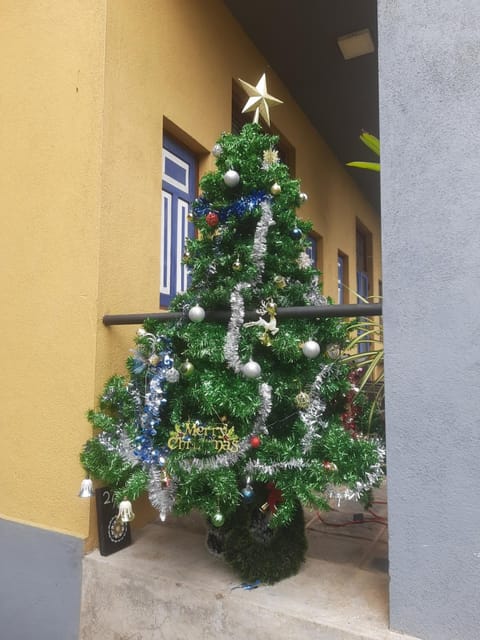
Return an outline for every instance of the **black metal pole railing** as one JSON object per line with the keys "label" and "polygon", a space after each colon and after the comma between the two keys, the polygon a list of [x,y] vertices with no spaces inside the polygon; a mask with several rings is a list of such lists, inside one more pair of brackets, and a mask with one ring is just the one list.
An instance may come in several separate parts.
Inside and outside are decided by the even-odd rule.
{"label": "black metal pole railing", "polygon": [[[297,307],[288,307],[278,308],[276,314],[278,318],[310,318],[335,317],[382,316],[382,303],[360,303],[356,304],[329,305]],[[120,314],[103,316],[103,324],[107,326],[118,325],[129,325],[142,324],[147,318],[162,321],[181,319],[185,314],[181,312],[156,312],[154,313]],[[206,310],[205,321],[228,322],[231,316],[231,311],[210,311]],[[245,311],[245,320],[256,320],[258,316],[255,310]]]}

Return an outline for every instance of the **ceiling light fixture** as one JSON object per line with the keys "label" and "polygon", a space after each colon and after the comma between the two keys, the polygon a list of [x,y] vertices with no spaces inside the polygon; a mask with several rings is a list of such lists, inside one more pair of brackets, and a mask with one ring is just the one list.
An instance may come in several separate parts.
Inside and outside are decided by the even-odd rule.
{"label": "ceiling light fixture", "polygon": [[362,56],[374,52],[375,48],[369,29],[368,28],[341,36],[337,38],[337,42],[344,59],[346,60]]}

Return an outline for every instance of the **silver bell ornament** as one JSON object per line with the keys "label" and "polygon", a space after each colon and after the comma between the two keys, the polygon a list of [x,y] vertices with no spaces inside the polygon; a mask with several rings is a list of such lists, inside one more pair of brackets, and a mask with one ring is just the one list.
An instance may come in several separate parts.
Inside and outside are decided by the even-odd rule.
{"label": "silver bell ornament", "polygon": [[203,321],[205,317],[205,311],[202,307],[197,304],[190,308],[189,312],[188,313],[189,319],[193,322],[198,323]]}
{"label": "silver bell ornament", "polygon": [[132,522],[135,517],[132,506],[131,502],[125,498],[119,503],[118,519],[125,523]]}
{"label": "silver bell ornament", "polygon": [[261,374],[261,368],[259,364],[253,360],[249,360],[242,368],[242,372],[245,377],[250,378],[258,378]]}
{"label": "silver bell ornament", "polygon": [[82,498],[89,498],[94,496],[93,483],[91,479],[90,478],[86,478],[82,480],[80,490],[78,496]]}
{"label": "silver bell ornament", "polygon": [[303,353],[307,358],[312,359],[317,357],[320,353],[320,345],[316,341],[312,340],[308,340],[302,345],[302,349]]}
{"label": "silver bell ornament", "polygon": [[224,181],[227,186],[232,188],[238,185],[240,181],[240,177],[237,171],[230,169],[225,173],[223,177]]}

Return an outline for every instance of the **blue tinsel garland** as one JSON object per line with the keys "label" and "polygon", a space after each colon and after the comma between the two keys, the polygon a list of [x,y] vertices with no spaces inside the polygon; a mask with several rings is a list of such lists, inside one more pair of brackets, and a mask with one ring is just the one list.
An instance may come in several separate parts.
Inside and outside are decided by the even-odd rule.
{"label": "blue tinsel garland", "polygon": [[263,191],[257,191],[245,196],[243,196],[231,204],[225,207],[215,207],[202,195],[194,201],[192,205],[192,211],[195,217],[199,218],[205,216],[211,212],[217,213],[221,222],[225,222],[229,218],[233,216],[237,217],[241,217],[246,213],[253,211],[257,207],[267,198],[272,198]]}

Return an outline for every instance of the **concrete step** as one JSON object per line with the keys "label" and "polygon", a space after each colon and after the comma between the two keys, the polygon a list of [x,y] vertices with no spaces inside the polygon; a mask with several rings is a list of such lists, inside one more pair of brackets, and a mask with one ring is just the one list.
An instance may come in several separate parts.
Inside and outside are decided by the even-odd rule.
{"label": "concrete step", "polygon": [[[172,518],[167,524],[154,523],[135,533],[133,545],[113,555],[103,557],[96,551],[86,556],[83,565],[83,591],[80,640],[221,640],[269,639],[282,640],[414,640],[410,637],[389,631],[387,608],[388,576],[383,571],[365,570],[350,562],[330,562],[310,555],[298,575],[271,586],[263,586],[249,591],[239,588],[239,580],[222,560],[211,555],[206,549],[204,527],[197,521],[188,520],[186,525]],[[315,531],[314,551],[320,547],[319,532]],[[366,558],[363,548],[359,556]]]}

